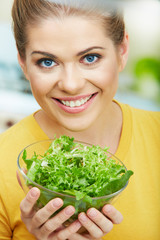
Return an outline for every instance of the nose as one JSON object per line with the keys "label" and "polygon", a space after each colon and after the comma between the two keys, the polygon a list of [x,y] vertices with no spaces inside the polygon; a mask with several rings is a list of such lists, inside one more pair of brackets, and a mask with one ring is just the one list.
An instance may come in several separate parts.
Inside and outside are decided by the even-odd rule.
{"label": "nose", "polygon": [[65,92],[69,94],[75,95],[76,93],[80,92],[83,87],[84,87],[85,81],[85,80],[82,75],[81,70],[80,72],[76,66],[72,64],[68,64],[67,66],[64,66],[61,72],[61,75],[58,82],[58,86],[60,90]]}

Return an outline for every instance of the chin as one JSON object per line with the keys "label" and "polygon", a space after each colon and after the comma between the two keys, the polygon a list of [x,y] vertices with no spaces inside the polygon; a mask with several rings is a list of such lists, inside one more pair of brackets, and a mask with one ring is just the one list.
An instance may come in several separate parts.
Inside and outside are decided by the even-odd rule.
{"label": "chin", "polygon": [[84,126],[85,127],[77,126],[64,126],[65,128],[71,132],[81,132],[87,130],[85,129],[89,129],[88,128]]}
{"label": "chin", "polygon": [[88,129],[90,125],[85,123],[80,122],[79,125],[77,122],[75,125],[75,121],[72,125],[72,120],[70,123],[66,125],[67,124],[63,124],[63,127],[69,131],[74,132],[80,132],[84,131]]}

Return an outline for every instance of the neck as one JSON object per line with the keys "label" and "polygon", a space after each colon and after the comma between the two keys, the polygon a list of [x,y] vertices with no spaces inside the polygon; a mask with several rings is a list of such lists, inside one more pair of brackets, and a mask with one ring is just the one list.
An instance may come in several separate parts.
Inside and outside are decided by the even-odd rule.
{"label": "neck", "polygon": [[122,121],[123,123],[122,117],[122,113],[121,109],[117,103],[113,102],[110,111],[105,114],[106,113],[103,113],[103,117],[100,116],[98,120],[88,129],[82,132],[67,132],[66,134],[71,137],[73,136],[76,140],[87,142],[91,144],[98,145],[102,146],[100,147],[105,147],[105,146],[109,147],[109,151],[113,153],[113,155],[116,151],[118,147],[120,139],[122,128]]}
{"label": "neck", "polygon": [[116,151],[118,147],[121,134],[122,124],[122,113],[120,108],[118,104],[114,102],[113,102],[111,106],[108,111],[103,113],[103,116],[99,116],[99,117],[96,122],[91,125],[90,128],[80,132],[73,132],[66,129],[61,126],[56,122],[53,122],[53,120],[47,118],[43,111],[38,112],[35,118],[38,123],[42,129],[47,135],[50,138],[54,138],[52,137],[56,134],[57,138],[61,135],[67,135],[71,137],[73,137],[77,140],[90,143],[90,144],[99,145],[102,147],[106,146],[109,147],[109,151],[113,153],[113,155]]}

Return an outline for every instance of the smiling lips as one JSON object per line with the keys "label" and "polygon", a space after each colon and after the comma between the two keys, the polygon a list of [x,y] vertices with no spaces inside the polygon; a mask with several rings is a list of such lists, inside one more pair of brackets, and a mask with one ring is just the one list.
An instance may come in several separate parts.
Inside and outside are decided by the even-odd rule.
{"label": "smiling lips", "polygon": [[67,98],[59,99],[53,98],[53,99],[59,107],[65,111],[65,112],[72,113],[79,113],[83,111],[88,108],[88,107],[93,101],[93,100],[97,94],[98,93],[96,93],[86,96],[74,98]]}
{"label": "smiling lips", "polygon": [[81,98],[80,100],[72,101],[67,101],[61,100],[63,101],[59,100],[66,106],[68,106],[72,108],[73,107],[79,107],[87,102],[92,96],[91,94],[90,96],[89,96],[85,98]]}

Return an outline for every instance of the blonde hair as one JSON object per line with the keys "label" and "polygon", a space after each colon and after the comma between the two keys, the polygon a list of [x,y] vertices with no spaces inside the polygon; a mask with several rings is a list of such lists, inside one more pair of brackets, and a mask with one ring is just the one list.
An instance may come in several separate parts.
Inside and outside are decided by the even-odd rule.
{"label": "blonde hair", "polygon": [[39,23],[44,19],[46,19],[49,17],[63,18],[67,16],[76,16],[87,17],[95,20],[100,20],[103,25],[106,32],[108,37],[109,36],[115,45],[116,47],[122,43],[124,36],[125,26],[123,16],[120,11],[119,11],[114,7],[107,4],[103,4],[108,0],[103,1],[99,0],[42,0],[14,0],[12,8],[13,29],[17,48],[21,57],[25,59],[25,49],[28,42],[27,33],[27,27],[35,25]]}

